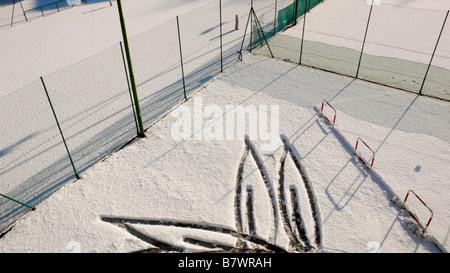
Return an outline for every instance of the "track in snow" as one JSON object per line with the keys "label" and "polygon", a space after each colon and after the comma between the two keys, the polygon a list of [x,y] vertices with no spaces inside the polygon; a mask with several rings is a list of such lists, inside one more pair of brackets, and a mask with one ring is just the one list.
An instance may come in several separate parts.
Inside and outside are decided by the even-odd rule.
{"label": "track in snow", "polygon": [[[235,228],[225,228],[219,225],[210,223],[198,223],[186,221],[178,221],[159,219],[118,217],[110,216],[101,216],[101,220],[115,225],[125,230],[134,236],[154,246],[140,252],[181,252],[192,251],[181,246],[176,242],[163,241],[139,229],[139,225],[152,226],[162,226],[219,233],[230,235],[235,238],[235,244],[231,245],[227,242],[208,241],[204,239],[195,238],[191,235],[184,235],[182,240],[189,245],[200,247],[206,252],[307,252],[320,250],[322,245],[321,228],[316,200],[305,170],[298,158],[297,152],[286,137],[282,135],[281,139],[283,143],[282,155],[279,161],[278,178],[273,180],[279,185],[272,185],[269,173],[252,142],[246,137],[244,141],[245,147],[238,166],[236,178],[236,187],[234,207],[235,223]],[[256,164],[269,200],[270,206],[255,207],[255,197],[261,198],[251,183],[247,183],[244,175],[245,163],[252,158]],[[270,211],[273,222],[268,239],[262,238],[258,233],[258,222],[256,210],[262,210],[266,213]],[[302,181],[286,181],[286,161],[291,159]],[[281,225],[290,240],[288,249],[277,244],[276,239]],[[306,227],[305,218],[312,219],[312,229]],[[301,198],[306,198],[309,207],[302,207]],[[302,190],[307,194],[301,194]]]}

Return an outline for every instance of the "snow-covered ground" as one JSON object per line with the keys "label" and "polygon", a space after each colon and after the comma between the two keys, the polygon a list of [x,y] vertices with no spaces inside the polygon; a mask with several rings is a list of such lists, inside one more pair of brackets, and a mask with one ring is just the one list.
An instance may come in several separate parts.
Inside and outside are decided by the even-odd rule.
{"label": "snow-covered ground", "polygon": [[[265,57],[244,54],[242,62],[237,62],[237,53],[235,63],[191,93],[191,97],[155,123],[146,131],[146,138],[139,138],[82,172],[76,183],[68,182],[29,213],[0,239],[0,252],[133,252],[158,248],[190,252],[252,247],[290,251],[308,251],[311,245],[313,252],[447,252],[450,245],[449,183],[450,142],[449,103],[338,75]],[[1,31],[1,52],[17,52],[12,56],[2,54],[2,80],[7,88],[1,90],[2,98],[12,98],[15,90],[33,82],[42,75],[50,74],[114,45],[121,39],[117,10],[109,7],[108,1],[85,5]],[[129,35],[134,36],[210,1],[158,1],[130,0],[123,3]],[[433,210],[433,218],[425,236],[420,237],[412,218],[399,207],[409,190],[413,190]],[[355,154],[355,144],[360,137],[376,152],[373,168],[367,168]],[[222,1],[234,17],[224,19],[233,29],[235,13],[245,20],[248,13],[249,1]],[[324,98],[336,109],[336,125],[332,129],[319,113]],[[428,220],[430,214],[411,195],[408,200],[421,219]],[[240,30],[226,35],[229,43],[239,43],[243,30],[242,22]],[[235,120],[228,118],[244,108],[250,117]],[[236,133],[240,127],[250,129],[256,124],[253,130],[247,130],[247,139]],[[26,140],[8,139],[9,143],[31,144]],[[8,144],[1,143],[2,157],[6,157]],[[260,1],[260,11],[274,1]],[[67,120],[71,117],[70,107],[66,107]],[[358,151],[367,152],[359,141]],[[197,38],[193,32],[187,40]],[[218,35],[210,33],[212,40]]]}

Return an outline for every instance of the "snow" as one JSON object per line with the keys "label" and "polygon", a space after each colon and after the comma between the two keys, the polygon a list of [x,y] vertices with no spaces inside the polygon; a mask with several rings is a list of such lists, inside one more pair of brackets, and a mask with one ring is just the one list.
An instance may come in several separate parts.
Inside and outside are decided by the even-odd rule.
{"label": "snow", "polygon": [[[365,44],[364,53],[380,56],[395,58],[428,64],[446,15],[446,11],[450,9],[449,4],[430,1],[404,1],[404,2],[384,0],[381,5],[374,5]],[[348,48],[360,51],[362,46],[362,42],[367,24],[367,20],[370,8],[364,1],[344,0],[342,1],[331,1],[323,5],[319,5],[306,19],[305,39],[329,44]],[[300,37],[303,26],[303,21],[299,20],[299,27],[289,29],[282,34],[291,36]],[[445,46],[441,46],[436,54],[447,58],[450,54]],[[450,37],[447,28],[441,39],[442,45],[448,44]],[[439,64],[448,69],[450,65],[448,60]],[[343,14],[350,14],[344,17]],[[349,25],[353,27],[344,27]]]}
{"label": "snow", "polygon": [[[162,242],[187,252],[212,250],[189,242],[197,240],[209,242],[219,248],[234,247],[243,240],[236,232],[248,234],[288,251],[298,251],[289,244],[293,236],[300,239],[298,227],[290,217],[299,209],[308,239],[301,239],[300,246],[309,241],[316,252],[342,252],[357,253],[374,251],[408,253],[449,252],[449,199],[450,125],[447,119],[450,108],[448,101],[438,100],[351,78],[261,56],[245,53],[242,62],[232,61],[225,70],[189,93],[189,99],[179,103],[166,115],[151,123],[145,138],[136,138],[119,150],[114,146],[107,150],[116,152],[82,170],[80,180],[71,179],[18,221],[0,240],[0,252],[133,252],[151,249]],[[0,51],[4,52],[0,69],[2,118],[21,121],[14,113],[20,109],[30,124],[5,124],[2,130],[29,131],[22,137],[7,133],[0,144],[0,158],[8,159],[8,146],[17,149],[46,149],[52,152],[48,158],[39,155],[22,163],[39,165],[51,160],[67,161],[63,150],[50,145],[61,140],[55,131],[46,131],[55,124],[50,114],[41,119],[36,113],[49,108],[38,80],[42,75],[52,83],[57,83],[59,72],[103,50],[117,51],[117,41],[122,40],[115,3],[110,8],[108,1],[98,1],[1,30]],[[126,110],[91,109],[95,104],[83,106],[71,103],[78,95],[69,90],[65,94],[55,95],[61,119],[72,124],[67,132],[74,147],[95,136],[113,141],[106,128],[114,128],[122,118],[133,118]],[[211,6],[212,1],[160,1],[130,0],[123,3],[128,33],[131,39],[180,15],[180,20],[191,19],[191,30],[182,40],[201,39],[194,30],[199,20],[182,15],[203,5]],[[433,211],[433,218],[425,235],[421,235],[412,219],[400,206],[409,189],[418,194]],[[228,50],[233,50],[242,36],[250,1],[225,1],[227,32],[234,27],[234,14],[240,14],[241,28],[224,36]],[[246,139],[237,133],[240,124],[250,125],[250,117],[231,123],[227,117],[240,106],[257,110],[259,122],[263,121],[263,109],[267,109],[268,127],[245,132],[258,137]],[[354,155],[357,138],[364,140],[375,153],[374,167],[368,168]],[[17,187],[11,177],[26,179],[31,174],[12,172],[11,163],[2,168],[0,192],[5,193]],[[208,48],[201,49],[187,43],[188,75],[198,63],[203,64]],[[324,98],[336,109],[336,124],[332,128],[319,113]],[[87,127],[97,112],[116,119],[104,119],[105,125],[77,133]],[[426,221],[429,213],[410,195],[411,204]],[[127,93],[108,94],[114,89],[99,87],[98,95],[126,98]],[[274,1],[255,1],[260,12],[270,8]],[[448,9],[446,1],[434,0],[432,9]],[[125,101],[117,100],[113,109],[128,109]],[[163,53],[169,65],[180,56]],[[121,65],[120,58],[107,60],[112,68]],[[404,5],[405,1],[383,0],[390,5]],[[202,39],[213,40],[218,34],[211,31]],[[416,0],[409,4],[416,9],[425,9]],[[33,112],[18,102],[31,102]],[[290,198],[293,191],[298,195],[297,203]],[[337,2],[331,0],[321,4],[325,7]],[[269,141],[275,141],[275,147],[267,149]],[[233,130],[235,134],[226,136],[226,130]],[[362,145],[357,149],[367,155]],[[128,131],[134,132],[132,121]],[[121,137],[131,139],[132,133]],[[218,23],[207,22],[214,28]],[[297,30],[300,25],[285,32]],[[55,172],[50,177],[62,175]]]}

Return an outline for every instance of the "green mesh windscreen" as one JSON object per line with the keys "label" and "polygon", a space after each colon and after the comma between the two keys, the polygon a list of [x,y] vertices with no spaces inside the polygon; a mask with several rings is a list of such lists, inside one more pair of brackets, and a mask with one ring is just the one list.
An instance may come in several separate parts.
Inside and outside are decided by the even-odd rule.
{"label": "green mesh windscreen", "polygon": [[386,4],[374,5],[367,34],[367,37],[361,61],[361,65],[358,77],[370,81],[397,88],[409,90],[415,92],[419,92],[441,28],[445,14],[444,11],[429,10],[400,7],[394,7]]}

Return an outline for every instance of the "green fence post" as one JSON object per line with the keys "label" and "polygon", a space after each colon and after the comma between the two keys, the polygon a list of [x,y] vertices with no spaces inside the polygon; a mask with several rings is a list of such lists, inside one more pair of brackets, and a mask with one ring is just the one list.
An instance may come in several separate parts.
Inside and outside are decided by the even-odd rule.
{"label": "green fence post", "polygon": [[306,18],[307,8],[308,0],[305,0],[305,8],[303,16],[304,16],[303,24],[302,37],[301,42],[300,57],[299,64],[303,63],[302,62],[303,49],[304,39],[304,35],[306,22]]}
{"label": "green fence post", "polygon": [[429,63],[423,80],[419,93],[419,95],[421,95],[423,90],[424,84],[425,82],[430,68],[436,51],[442,34],[448,18],[449,12],[449,10],[448,10],[445,18],[439,35],[433,52]]}
{"label": "green fence post", "polygon": [[31,209],[31,210],[35,210],[35,207],[29,205],[14,199],[10,197],[0,193],[0,197],[1,196],[15,202],[19,204],[27,207]]}
{"label": "green fence post", "polygon": [[120,21],[122,32],[124,43],[125,50],[127,58],[129,74],[131,86],[132,88],[135,105],[137,118],[139,127],[138,134],[139,137],[145,137],[144,127],[143,124],[140,109],[137,91],[134,74],[133,72],[131,58],[126,31],[125,23],[122,9],[121,0],[117,0],[117,4],[119,13]]}
{"label": "green fence post", "polygon": [[131,91],[127,69],[125,57],[123,49],[122,42],[119,42],[120,45],[123,62],[125,74],[127,82],[128,91],[129,91],[130,98],[133,114],[138,135],[139,133],[139,128],[137,122],[136,115],[135,111],[134,104]]}
{"label": "green fence post", "polygon": [[78,180],[80,177],[76,170],[74,163],[71,156],[67,145],[61,128],[58,120],[54,109],[50,98],[45,84],[43,79],[42,76],[40,78],[46,94],[48,100],[52,111],[54,116],[60,133],[64,144],[70,160],[72,166],[76,177]]}
{"label": "green fence post", "polygon": [[177,26],[178,34],[179,48],[181,64],[182,76],[183,87],[184,93],[184,98],[187,99],[186,93],[185,82],[184,72],[183,61],[182,51],[181,40],[180,32],[179,21],[178,16],[176,16]]}

